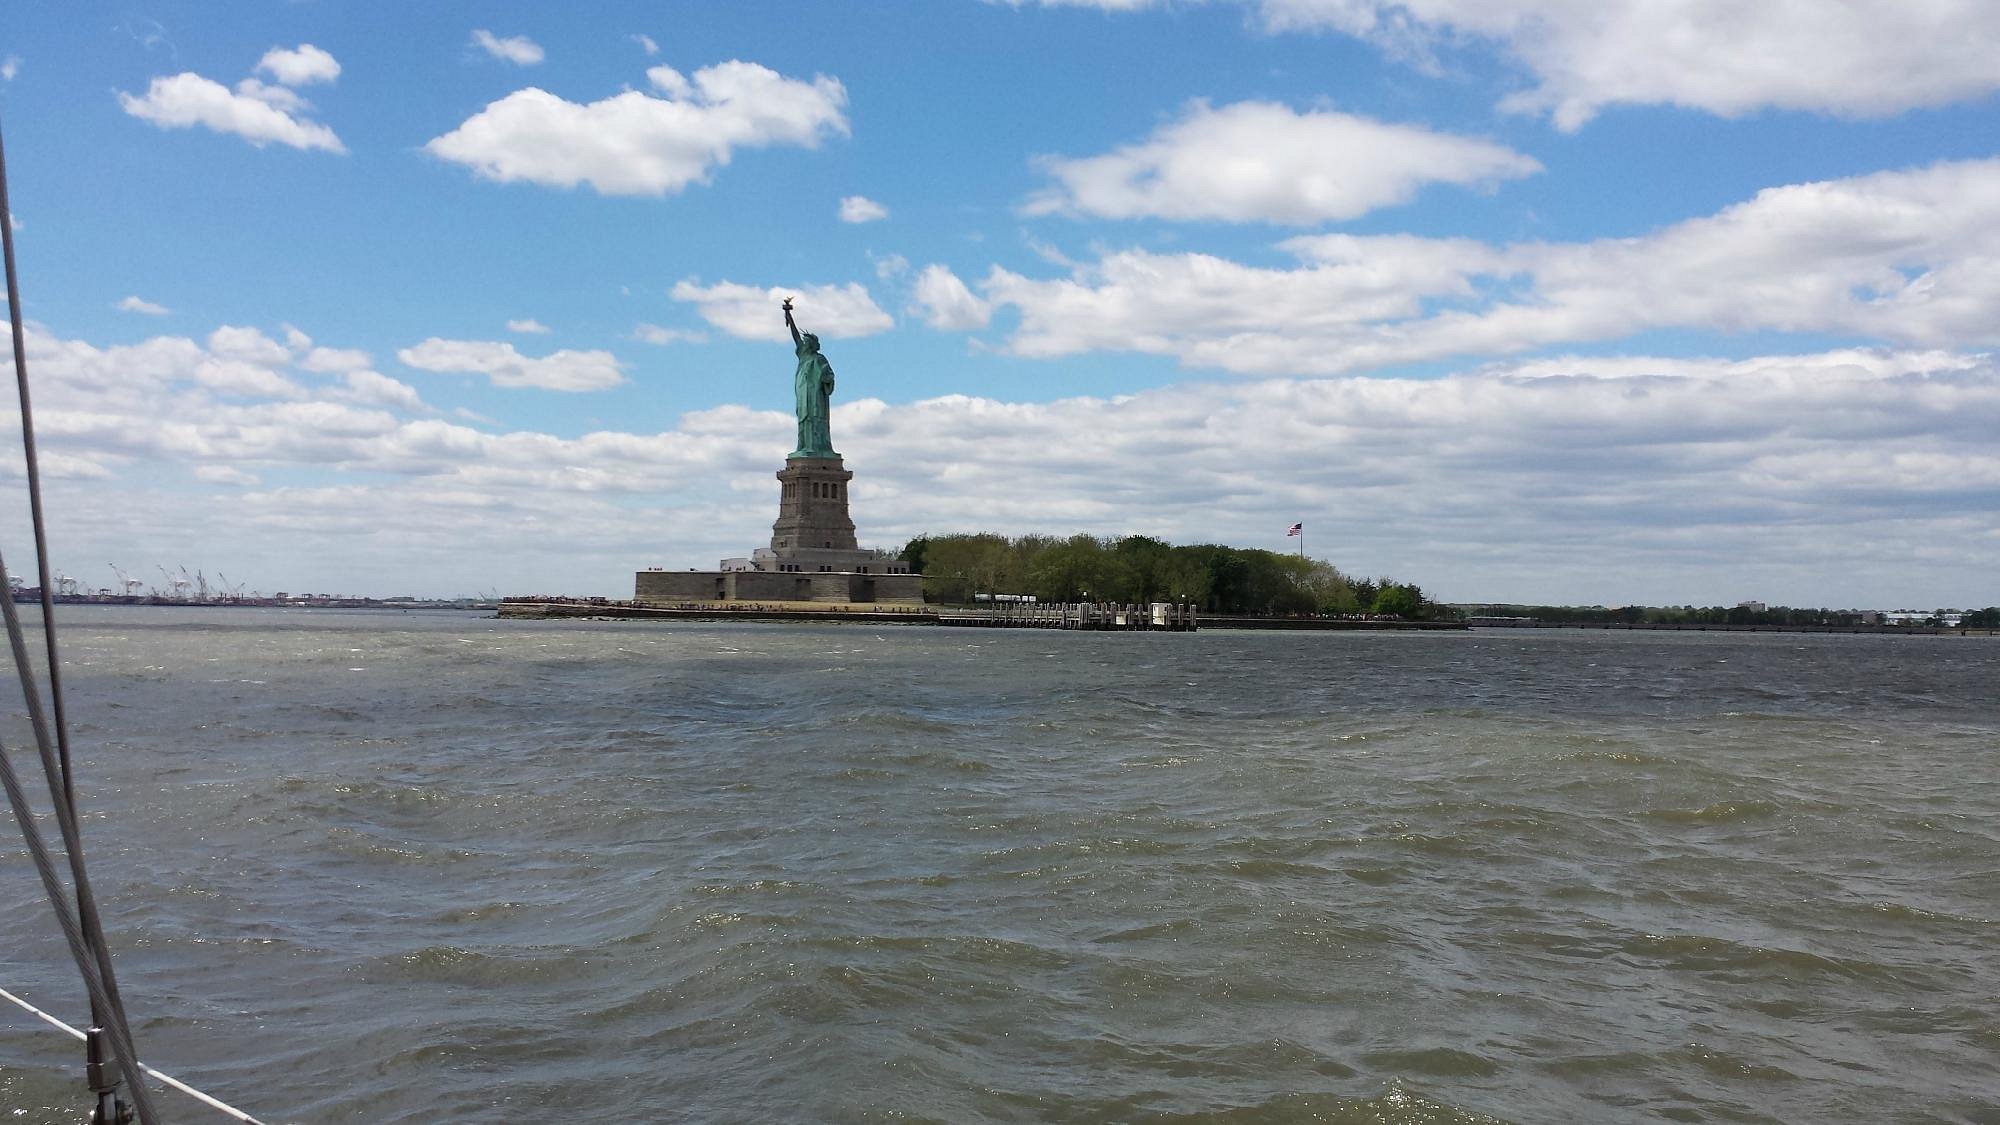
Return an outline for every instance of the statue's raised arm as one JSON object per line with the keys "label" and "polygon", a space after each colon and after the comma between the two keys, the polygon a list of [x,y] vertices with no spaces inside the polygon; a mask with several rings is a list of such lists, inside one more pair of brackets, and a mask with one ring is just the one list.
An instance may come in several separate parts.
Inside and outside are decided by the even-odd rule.
{"label": "statue's raised arm", "polygon": [[782,303],[786,322],[795,342],[796,366],[794,376],[795,404],[798,433],[798,446],[790,458],[836,458],[840,455],[832,449],[829,430],[830,397],[836,387],[832,367],[821,351],[817,335],[800,331],[792,315],[792,301],[787,297]]}

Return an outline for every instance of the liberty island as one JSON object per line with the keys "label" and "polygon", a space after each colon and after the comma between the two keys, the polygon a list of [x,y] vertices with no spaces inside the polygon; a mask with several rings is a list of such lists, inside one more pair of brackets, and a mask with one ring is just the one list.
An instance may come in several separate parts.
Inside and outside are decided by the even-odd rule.
{"label": "liberty island", "polygon": [[848,506],[848,486],[854,475],[833,447],[830,430],[830,402],[836,383],[832,365],[821,351],[817,335],[799,330],[789,297],[782,304],[785,323],[794,341],[796,361],[794,375],[796,446],[776,476],[781,485],[779,511],[769,546],[755,549],[749,556],[723,559],[715,571],[640,570],[635,575],[634,601],[658,603],[764,601],[921,604],[923,578],[894,553],[860,548]]}

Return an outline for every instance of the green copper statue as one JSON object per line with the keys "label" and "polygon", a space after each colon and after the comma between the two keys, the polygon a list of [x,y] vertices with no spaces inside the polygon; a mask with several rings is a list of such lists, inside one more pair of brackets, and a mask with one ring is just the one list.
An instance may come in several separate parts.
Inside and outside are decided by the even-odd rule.
{"label": "green copper statue", "polygon": [[834,373],[828,360],[820,353],[818,337],[811,333],[801,333],[793,319],[791,298],[786,298],[782,305],[787,326],[795,342],[795,351],[798,358],[795,374],[795,405],[798,447],[787,459],[810,458],[835,458],[839,456],[831,446],[829,422],[830,396],[835,386]]}

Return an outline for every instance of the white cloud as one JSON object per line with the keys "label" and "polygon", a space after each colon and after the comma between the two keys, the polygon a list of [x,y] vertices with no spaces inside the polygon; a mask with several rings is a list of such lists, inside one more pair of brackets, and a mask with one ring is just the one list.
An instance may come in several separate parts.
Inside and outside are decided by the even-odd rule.
{"label": "white cloud", "polygon": [[824,338],[849,338],[867,336],[893,328],[894,320],[875,303],[865,287],[859,284],[761,288],[724,281],[706,288],[686,279],[676,284],[670,293],[674,300],[694,303],[701,318],[722,331],[742,339],[790,342],[780,305],[787,296],[795,300],[794,315],[802,331],[810,331]]}
{"label": "white cloud", "polygon": [[1027,248],[1039,258],[1053,265],[1068,269],[1077,269],[1078,263],[1059,248],[1051,244],[1028,236],[1024,241]]}
{"label": "white cloud", "polygon": [[295,114],[309,111],[311,107],[309,102],[290,88],[282,85],[268,85],[253,77],[240,80],[235,88],[237,94],[263,103],[285,114]]}
{"label": "white cloud", "polygon": [[930,326],[937,329],[962,331],[987,327],[991,314],[990,305],[975,296],[961,280],[945,266],[934,264],[925,268],[918,276],[914,290],[915,311],[921,312]]}
{"label": "white cloud", "polygon": [[1420,34],[1431,37],[1474,36],[1497,42],[1535,75],[1538,85],[1509,99],[1508,108],[1551,112],[1561,128],[1574,130],[1608,105],[1672,104],[1734,117],[1769,107],[1870,118],[1980,97],[2000,88],[2000,72],[1991,63],[2000,52],[2000,9],[1979,0],[1870,0],[1834,5],[1799,2],[1736,5],[1690,0],[1559,0],[1553,2],[1470,0],[1263,0],[1264,17],[1275,27],[1330,27],[1379,38]]}
{"label": "white cloud", "polygon": [[1039,163],[1059,184],[1029,200],[1029,214],[1057,213],[1123,219],[1142,217],[1309,224],[1353,218],[1375,209],[1408,201],[1427,184],[1482,185],[1535,173],[1542,167],[1534,160],[1495,143],[1325,110],[1300,113],[1278,103],[1246,102],[1216,108],[1199,101],[1143,141],[1100,156],[1075,159],[1043,158]]}
{"label": "white cloud", "polygon": [[645,71],[649,84],[658,91],[672,99],[685,100],[695,97],[697,93],[695,84],[673,67],[665,65],[658,65],[649,68]]}
{"label": "white cloud", "polygon": [[524,334],[548,334],[552,329],[533,318],[525,319],[511,319],[506,322],[507,329],[512,332]]}
{"label": "white cloud", "polygon": [[845,90],[836,79],[816,75],[810,82],[787,78],[757,64],[733,61],[696,71],[691,81],[667,67],[653,67],[647,75],[663,98],[632,90],[582,105],[530,86],[494,102],[425,147],[434,156],[470,167],[487,179],[569,188],[586,182],[601,194],[663,196],[707,180],[716,168],[728,164],[737,149],[785,144],[814,149],[826,135],[846,135]]}
{"label": "white cloud", "polygon": [[876,278],[885,281],[905,274],[910,268],[910,262],[900,254],[890,253],[874,260]]}
{"label": "white cloud", "polygon": [[655,345],[664,346],[680,343],[704,343],[707,339],[706,334],[697,331],[669,328],[643,322],[636,325],[632,335],[635,340]]}
{"label": "white cloud", "polygon": [[[101,481],[115,479],[116,471],[112,465],[87,457],[66,453],[42,451],[38,458],[41,475],[44,481]],[[0,478],[19,479],[25,476],[25,468],[17,451],[14,457],[0,463]],[[117,458],[105,458],[115,462]]]}
{"label": "white cloud", "polygon": [[650,56],[656,56],[660,50],[658,43],[648,35],[642,34],[634,34],[627,37],[640,46],[644,53]]}
{"label": "white cloud", "polygon": [[[1177,540],[1284,546],[1280,530],[1296,518],[1322,530],[1312,547],[1351,572],[1398,574],[1447,599],[1728,602],[1745,596],[1795,604],[1988,604],[2000,517],[2000,366],[1988,355],[1857,349],[1745,360],[1553,357],[1426,378],[1340,378],[1192,383],[1120,396],[1026,403],[956,395],[902,404],[844,395],[836,400],[833,433],[856,471],[854,510],[864,542],[888,546],[928,530],[1143,532]],[[220,560],[232,578],[263,585],[381,592],[503,590],[623,594],[640,565],[706,566],[766,539],[778,496],[770,476],[793,437],[789,412],[730,406],[690,413],[661,433],[598,432],[568,437],[489,424],[494,432],[349,401],[218,397],[197,373],[224,358],[193,340],[168,336],[108,349],[27,327],[44,447],[69,479],[115,480],[122,503],[103,505],[104,484],[51,489],[59,542],[82,559]],[[218,485],[258,476],[306,483],[216,495],[168,489],[166,466]],[[230,345],[273,354],[235,334]],[[680,529],[665,548],[657,528]]]}
{"label": "white cloud", "polygon": [[[253,92],[232,91],[220,84],[189,71],[174,76],[154,78],[144,96],[120,92],[117,99],[126,113],[164,128],[204,127],[217,132],[239,136],[258,147],[276,143],[303,150],[346,151],[338,137],[327,126],[295,116],[302,103],[288,92],[246,80],[246,88],[254,87]],[[274,104],[273,99],[290,98],[293,104]]]}
{"label": "white cloud", "polygon": [[164,306],[144,299],[133,294],[120,300],[116,306],[119,310],[154,316],[162,316],[170,314],[170,310]]}
{"label": "white cloud", "polygon": [[289,349],[254,328],[222,326],[210,334],[205,344],[181,337],[155,337],[134,345],[99,349],[82,341],[59,340],[32,323],[25,337],[31,355],[37,357],[38,405],[49,405],[66,435],[56,445],[82,440],[96,461],[141,453],[170,458],[185,455],[206,459],[228,441],[259,449],[283,442],[267,431],[272,418],[314,418],[319,425],[350,418],[343,407],[308,400],[313,394],[285,374],[293,358]]}
{"label": "white cloud", "polygon": [[537,65],[545,59],[545,53],[540,46],[525,36],[497,37],[487,30],[479,29],[472,32],[471,43],[483,50],[491,57],[521,66]]}
{"label": "white cloud", "polygon": [[260,483],[260,477],[236,468],[224,465],[197,466],[194,471],[195,478],[206,483],[251,487]]}
{"label": "white cloud", "polygon": [[8,55],[0,64],[0,81],[11,82],[19,73],[22,61],[18,55]]}
{"label": "white cloud", "polygon": [[1461,239],[1336,235],[1296,237],[1279,245],[1301,262],[1294,268],[1252,266],[1208,255],[1115,251],[1059,279],[1037,280],[996,268],[984,282],[986,300],[1018,309],[1021,323],[1009,345],[1020,354],[1047,357],[1102,349],[1174,356],[1186,364],[1247,373],[1327,373],[1466,355],[1494,355],[1563,343],[1614,339],[1654,328],[1839,333],[1920,346],[1979,347],[2000,344],[2000,325],[1989,313],[2000,301],[2000,159],[1767,189],[1742,204],[1637,237],[1496,246]]}
{"label": "white cloud", "polygon": [[[1984,595],[1981,556],[2000,534],[1992,498],[2000,482],[2000,375],[1989,358],[1963,355],[1850,351],[1743,361],[1618,359],[1603,373],[1591,356],[1435,378],[1284,380],[1222,386],[1191,384],[1120,397],[1025,404],[955,396],[900,406],[864,401],[837,406],[833,426],[858,475],[855,508],[865,536],[891,541],[926,530],[1133,532],[1276,546],[1293,518],[1341,530],[1321,550],[1349,570],[1406,575],[1451,598],[1517,597],[1567,601],[1722,600],[1726,594],[1811,604],[1892,600],[1914,583],[1954,601]],[[1913,539],[1947,534],[1949,560],[1926,558],[1924,579],[1900,571]]]}
{"label": "white cloud", "polygon": [[838,211],[840,220],[845,223],[856,224],[887,219],[889,213],[886,207],[864,196],[846,196],[840,201]]}
{"label": "white cloud", "polygon": [[368,352],[358,349],[338,349],[316,346],[299,361],[299,366],[309,371],[324,373],[341,373],[368,368],[372,361]]}
{"label": "white cloud", "polygon": [[259,363],[245,359],[211,358],[198,365],[193,373],[194,381],[210,391],[235,397],[270,399],[297,399],[307,397],[304,389],[290,379]]}
{"label": "white cloud", "polygon": [[238,361],[269,367],[278,367],[287,364],[291,358],[290,350],[258,329],[239,326],[223,326],[213,330],[208,339],[208,349],[213,355],[226,360]]}
{"label": "white cloud", "polygon": [[[1537,83],[1505,101],[1507,109],[1551,113],[1559,127],[1572,131],[1606,107],[1619,104],[1676,105],[1733,117],[1771,107],[1867,118],[1976,99],[2000,89],[2000,7],[1980,0],[1851,0],[1833,5],[1805,0],[1729,3],[1712,0],[1241,0],[1271,32],[1332,30],[1376,43],[1394,55],[1432,67],[1437,49],[1475,42],[1491,43],[1515,59]],[[1088,6],[1121,12],[1165,5],[1165,0],[1042,0],[1048,6]]]}
{"label": "white cloud", "polygon": [[418,392],[409,385],[371,370],[349,370],[343,377],[343,386],[337,393],[344,400],[363,404],[398,408],[410,411],[419,411],[427,409]]}
{"label": "white cloud", "polygon": [[271,75],[284,86],[295,86],[334,82],[341,72],[341,66],[331,54],[311,44],[303,44],[293,49],[273,48],[264,55],[254,69]]}
{"label": "white cloud", "polygon": [[507,342],[445,340],[433,337],[413,347],[399,350],[397,356],[404,364],[424,371],[485,374],[497,387],[528,387],[567,392],[580,392],[606,389],[624,383],[621,365],[611,353],[599,350],[583,351],[564,349],[543,357],[525,357]]}

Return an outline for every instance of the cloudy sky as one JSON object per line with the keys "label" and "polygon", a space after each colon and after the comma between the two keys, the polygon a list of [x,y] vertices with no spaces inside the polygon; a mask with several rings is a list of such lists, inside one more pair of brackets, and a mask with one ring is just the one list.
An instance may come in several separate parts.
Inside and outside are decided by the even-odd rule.
{"label": "cloudy sky", "polygon": [[[377,5],[141,2],[16,5],[0,40],[0,98],[57,566],[94,587],[183,565],[269,592],[629,594],[634,568],[704,566],[767,541],[791,430],[790,351],[776,301],[790,293],[839,374],[833,437],[857,475],[852,503],[864,542],[889,547],[924,531],[1136,533],[1286,549],[1285,527],[1302,520],[1308,550],[1353,573],[1398,575],[1445,599],[1953,607],[2000,602],[2000,5],[1973,0],[1086,0]],[[16,439],[3,548],[26,564]]]}

